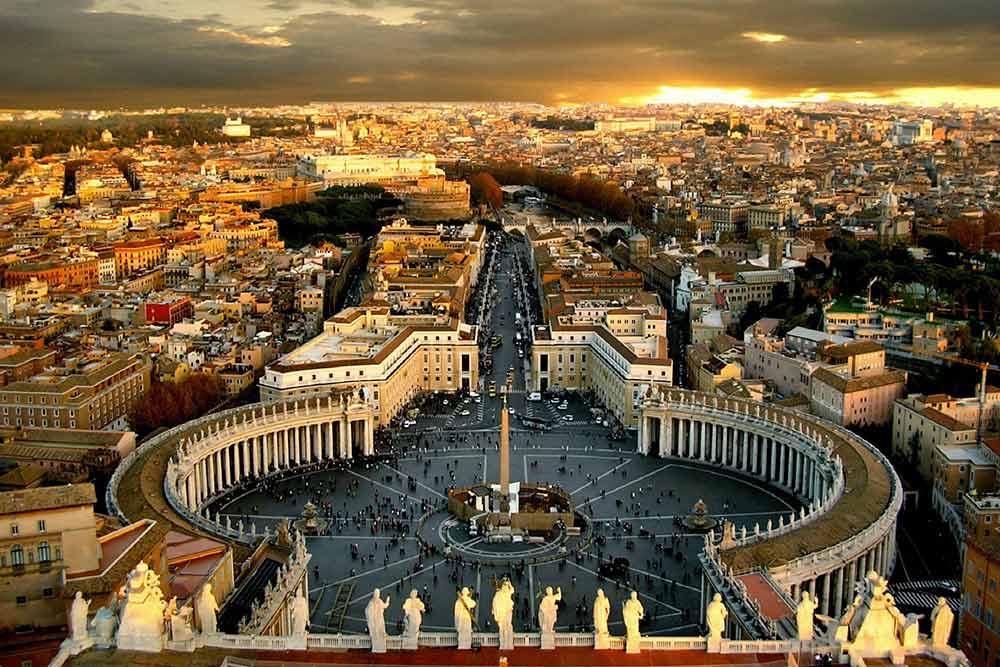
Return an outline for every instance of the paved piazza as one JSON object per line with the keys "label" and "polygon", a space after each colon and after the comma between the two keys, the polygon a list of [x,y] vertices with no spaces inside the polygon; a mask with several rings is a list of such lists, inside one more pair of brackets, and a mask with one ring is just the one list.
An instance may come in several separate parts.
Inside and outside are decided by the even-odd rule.
{"label": "paved piazza", "polygon": [[[535,629],[533,615],[546,586],[561,587],[564,595],[557,628],[568,631],[589,626],[595,589],[601,585],[613,602],[612,632],[621,625],[620,609],[631,587],[639,592],[647,611],[644,632],[651,634],[692,634],[701,608],[699,552],[704,539],[676,524],[700,498],[716,518],[730,517],[738,525],[762,524],[799,508],[792,497],[730,472],[637,454],[634,433],[619,441],[610,441],[606,427],[593,423],[589,408],[572,396],[565,412],[550,402],[527,402],[523,366],[514,348],[515,302],[523,303],[510,245],[497,264],[496,284],[501,285],[487,318],[493,331],[504,335],[504,343],[494,354],[494,370],[482,380],[503,385],[508,367],[515,370],[511,423],[511,480],[558,484],[570,493],[584,527],[581,536],[556,535],[546,544],[490,544],[450,518],[444,508],[447,487],[497,481],[501,399],[487,397],[449,405],[444,415],[420,417],[416,426],[398,432],[393,456],[291,477],[213,508],[221,514],[274,530],[280,518],[296,519],[310,498],[330,521],[329,534],[308,538],[313,631],[365,632],[364,607],[374,587],[393,598],[387,618],[391,632],[401,630],[403,596],[416,587],[429,607],[423,626],[426,630],[451,630],[456,587],[468,586],[477,597],[476,620],[480,630],[496,631],[489,612],[495,579],[510,576],[516,588],[515,628],[520,632]],[[629,559],[629,584],[600,576],[601,563],[617,558]],[[560,420],[550,432],[520,429],[517,414]],[[572,423],[560,418],[572,413]]]}

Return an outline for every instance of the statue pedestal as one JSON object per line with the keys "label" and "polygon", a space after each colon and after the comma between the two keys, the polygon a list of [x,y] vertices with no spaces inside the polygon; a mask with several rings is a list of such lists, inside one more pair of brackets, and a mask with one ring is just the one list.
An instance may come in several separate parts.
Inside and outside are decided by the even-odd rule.
{"label": "statue pedestal", "polygon": [[722,638],[714,638],[710,637],[706,639],[708,653],[721,653],[722,649]]}
{"label": "statue pedestal", "polygon": [[595,650],[605,650],[610,649],[610,634],[601,634],[594,632],[594,646]]}
{"label": "statue pedestal", "polygon": [[641,637],[626,637],[626,654],[639,654],[641,646]]}
{"label": "statue pedestal", "polygon": [[412,636],[404,634],[402,637],[402,649],[407,650],[418,650],[418,638],[417,634]]}
{"label": "statue pedestal", "polygon": [[905,665],[906,652],[904,648],[896,648],[891,651],[890,655],[891,663],[894,665]]}
{"label": "statue pedestal", "polygon": [[458,650],[471,650],[472,639],[471,634],[458,633],[458,637],[457,646]]}
{"label": "statue pedestal", "polygon": [[163,639],[162,635],[153,635],[125,634],[119,633],[117,639],[116,645],[119,650],[128,650],[142,652],[149,652],[158,653],[162,651],[163,647]]}
{"label": "statue pedestal", "polygon": [[541,644],[540,648],[543,650],[555,650],[555,632],[541,632]]}
{"label": "statue pedestal", "polygon": [[288,640],[287,646],[289,650],[307,650],[307,635],[292,635]]}
{"label": "statue pedestal", "polygon": [[95,645],[95,639],[89,636],[79,640],[68,638],[60,644],[60,648],[67,649],[73,657],[91,648]]}
{"label": "statue pedestal", "polygon": [[387,652],[387,648],[385,639],[384,638],[380,641],[373,639],[371,649],[372,647],[372,653],[382,654]]}
{"label": "statue pedestal", "polygon": [[499,635],[499,651],[514,651],[513,631],[507,633],[501,632]]}

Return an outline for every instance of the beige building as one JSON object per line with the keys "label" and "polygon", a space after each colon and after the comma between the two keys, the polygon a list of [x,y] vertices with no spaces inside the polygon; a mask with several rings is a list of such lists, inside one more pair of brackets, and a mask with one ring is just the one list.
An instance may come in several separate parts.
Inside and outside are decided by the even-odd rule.
{"label": "beige building", "polygon": [[388,307],[369,303],[360,307],[345,309],[325,322],[323,332],[267,368],[259,383],[263,402],[301,397],[326,395],[346,389],[367,394],[374,403],[377,423],[385,424],[415,395],[424,391],[444,391],[473,390],[478,384],[478,361],[477,328],[452,319],[445,325],[399,325],[393,323]]}
{"label": "beige building", "polygon": [[127,416],[133,404],[143,396],[149,387],[152,365],[144,356],[124,353],[103,354],[67,359],[62,366],[48,368],[28,378],[10,383],[0,388],[0,422],[3,426],[55,428],[124,430],[127,426]]}
{"label": "beige building", "polygon": [[651,386],[670,386],[673,382],[672,360],[668,357],[665,310],[657,303],[645,308],[616,306],[610,301],[592,301],[578,302],[579,312],[574,308],[552,315],[548,326],[535,326],[532,331],[532,356],[530,390],[542,392],[555,387],[572,390],[592,390],[612,414],[625,426],[636,426],[642,398]]}
{"label": "beige building", "polygon": [[[913,462],[925,480],[931,480],[934,453],[937,448],[950,448],[957,445],[976,444],[976,421],[978,417],[978,398],[957,399],[945,394],[920,395],[914,394],[896,401],[893,414],[893,451],[896,456]],[[987,393],[985,423],[989,423],[989,417],[1000,405],[1000,392],[992,390]]]}
{"label": "beige building", "polygon": [[96,498],[93,484],[76,484],[0,493],[0,584],[4,592],[0,595],[0,628],[8,630],[25,627],[58,627],[65,624],[65,604],[62,598],[64,575],[96,570],[100,564],[101,550],[96,534],[93,508]]}
{"label": "beige building", "polygon": [[821,417],[845,426],[858,425],[878,425],[888,423],[892,417],[894,401],[905,392],[906,376],[905,371],[889,369],[863,376],[852,375],[847,369],[839,370],[820,368],[812,376],[810,399],[813,413]]}

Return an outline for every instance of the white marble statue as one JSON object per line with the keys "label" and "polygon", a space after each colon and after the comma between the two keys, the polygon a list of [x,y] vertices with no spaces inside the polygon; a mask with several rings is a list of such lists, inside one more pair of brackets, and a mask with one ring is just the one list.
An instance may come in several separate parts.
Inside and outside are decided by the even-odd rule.
{"label": "white marble statue", "polygon": [[91,622],[91,626],[95,633],[98,640],[103,643],[111,643],[117,626],[117,618],[115,610],[110,606],[103,606],[97,610]]}
{"label": "white marble statue", "polygon": [[715,593],[711,602],[707,605],[706,612],[706,623],[708,627],[708,640],[721,640],[725,628],[728,611],[723,602],[721,594]]}
{"label": "white marble statue", "polygon": [[640,649],[641,636],[639,626],[640,622],[644,617],[644,609],[638,598],[637,592],[632,591],[630,597],[623,605],[623,618],[626,630],[626,653],[638,653]]}
{"label": "white marble statue", "polygon": [[458,649],[471,649],[473,612],[476,603],[467,587],[463,587],[459,592],[454,607],[454,621],[456,630],[458,637]]}
{"label": "white marble statue", "polygon": [[561,588],[557,588],[555,593],[551,586],[545,588],[545,594],[540,603],[538,611],[538,619],[540,628],[543,633],[554,633],[555,625],[557,620],[558,608],[558,602],[562,599]]}
{"label": "white marble statue", "polygon": [[504,651],[514,650],[514,634],[512,621],[514,604],[513,600],[514,588],[511,582],[505,578],[495,593],[492,602],[492,616],[498,627],[499,637],[499,650]]}
{"label": "white marble statue", "polygon": [[74,641],[84,641],[87,637],[87,620],[90,602],[84,599],[81,592],[77,590],[71,605],[69,617],[70,634],[69,638]]}
{"label": "white marble statue", "polygon": [[169,602],[165,611],[165,619],[169,626],[170,634],[170,638],[174,641],[187,641],[193,639],[194,635],[192,627],[191,618],[193,611],[191,607],[184,607],[178,611],[177,604],[177,598],[175,595]]}
{"label": "white marble statue", "polygon": [[852,628],[858,628],[852,640],[857,649],[868,652],[882,652],[899,648],[901,644],[901,634],[906,619],[895,606],[893,598],[887,591],[887,581],[873,570],[867,575],[864,602],[858,611],[858,616],[852,621]]}
{"label": "white marble statue", "polygon": [[404,614],[403,648],[414,650],[418,648],[418,642],[419,632],[422,621],[422,616],[426,608],[419,596],[417,589],[412,589],[409,597],[405,600],[402,606]]}
{"label": "white marble statue", "polygon": [[815,611],[818,605],[817,601],[813,599],[808,591],[802,591],[801,599],[796,609],[796,619],[798,639],[804,641],[808,641],[814,639],[814,617]]}
{"label": "white marble statue", "polygon": [[948,646],[954,620],[954,615],[947,602],[944,597],[939,597],[937,604],[930,614],[931,638],[932,645],[936,647],[944,647]]}
{"label": "white marble statue", "polygon": [[541,648],[545,650],[555,649],[555,625],[557,620],[558,608],[558,602],[562,599],[561,588],[557,588],[554,593],[552,587],[546,587],[544,595],[539,605],[538,612],[538,620],[541,632]]}
{"label": "white marble statue", "polygon": [[195,604],[195,610],[202,634],[217,634],[217,614],[219,607],[212,592],[212,585],[206,582],[202,587]]}
{"label": "white marble statue", "polygon": [[390,601],[390,596],[383,601],[380,596],[380,591],[377,587],[373,592],[372,596],[365,610],[365,616],[368,628],[373,653],[385,653],[387,649],[386,646],[386,634],[384,616],[385,610],[389,607]]}
{"label": "white marble statue", "polygon": [[610,647],[609,637],[608,620],[610,613],[610,601],[604,594],[603,589],[598,588],[593,606],[593,618],[595,641],[595,649],[606,649]]}
{"label": "white marble statue", "polygon": [[301,589],[297,590],[296,595],[292,602],[291,611],[291,635],[295,637],[303,637],[307,635],[309,624],[309,605],[307,600]]}
{"label": "white marble statue", "polygon": [[117,647],[122,650],[130,650],[156,652],[162,651],[164,626],[163,613],[166,606],[159,583],[159,577],[143,560],[129,574],[124,589],[124,596],[121,606],[117,638]]}

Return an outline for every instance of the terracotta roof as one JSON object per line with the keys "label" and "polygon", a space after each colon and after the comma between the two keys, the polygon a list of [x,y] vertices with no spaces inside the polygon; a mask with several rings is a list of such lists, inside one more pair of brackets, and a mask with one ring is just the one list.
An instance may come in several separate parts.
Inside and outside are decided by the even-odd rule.
{"label": "terracotta roof", "polygon": [[0,514],[10,514],[47,509],[78,506],[83,505],[93,505],[96,501],[96,494],[93,484],[85,483],[50,487],[45,487],[0,493]]}
{"label": "terracotta roof", "polygon": [[952,431],[961,431],[972,430],[974,427],[957,420],[935,408],[925,407],[922,412],[923,416],[940,425]]}
{"label": "terracotta roof", "polygon": [[854,377],[845,377],[823,367],[815,371],[812,377],[830,386],[842,393],[849,393],[871,389],[894,384],[906,383],[906,375],[905,371],[889,369],[876,375],[869,375]]}

